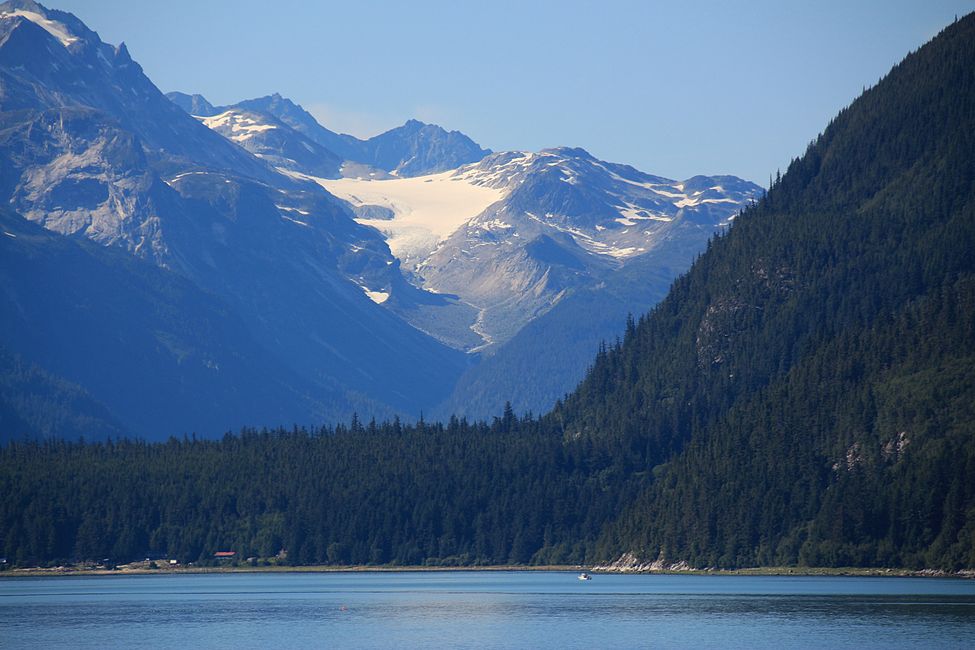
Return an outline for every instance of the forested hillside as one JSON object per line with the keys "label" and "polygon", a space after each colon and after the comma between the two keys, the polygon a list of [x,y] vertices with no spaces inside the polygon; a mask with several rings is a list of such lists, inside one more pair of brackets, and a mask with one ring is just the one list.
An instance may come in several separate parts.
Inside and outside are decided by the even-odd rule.
{"label": "forested hillside", "polygon": [[559,436],[539,429],[537,422],[520,421],[509,411],[490,427],[454,420],[447,425],[358,424],[335,429],[246,432],[220,440],[172,440],[168,443],[82,444],[62,441],[10,443],[0,453],[0,552],[19,565],[71,558],[124,561],[159,553],[184,561],[210,561],[215,551],[233,549],[241,557],[274,557],[284,550],[291,564],[505,564],[581,562],[604,525],[636,494],[612,468],[595,466],[584,445],[564,445]]}
{"label": "forested hillside", "polygon": [[798,565],[975,568],[975,192],[975,14],[956,22],[842,112],[773,186],[763,201],[736,219],[652,312],[628,324],[621,343],[602,348],[580,388],[540,419],[517,418],[509,409],[491,425],[360,425],[317,431],[248,432],[211,442],[187,440],[156,444],[9,443],[0,452],[0,549],[17,564],[103,557],[130,559],[147,551],[206,561],[218,549],[265,557],[286,549],[288,562],[477,564],[608,561],[625,554],[701,566]]}
{"label": "forested hillside", "polygon": [[840,115],[778,181],[761,204],[744,215],[674,287],[667,299],[628,334],[622,349],[601,355],[585,382],[552,417],[565,422],[569,435],[588,437],[608,446],[607,453],[654,466],[655,481],[603,539],[604,548],[679,559],[702,565],[783,564],[974,565],[975,561],[975,192],[975,16],[968,16],[908,58]]}

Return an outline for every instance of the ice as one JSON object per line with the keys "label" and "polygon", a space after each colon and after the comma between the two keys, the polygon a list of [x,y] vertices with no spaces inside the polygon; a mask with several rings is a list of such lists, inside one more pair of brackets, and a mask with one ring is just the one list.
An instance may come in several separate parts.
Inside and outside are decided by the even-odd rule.
{"label": "ice", "polygon": [[493,203],[503,198],[507,191],[475,184],[469,180],[451,178],[454,172],[448,172],[418,177],[375,180],[353,178],[335,179],[309,178],[317,182],[331,193],[356,205],[377,205],[391,209],[395,217],[390,220],[357,218],[359,223],[373,227],[383,233],[394,256],[405,262],[418,260],[433,251],[438,244]]}

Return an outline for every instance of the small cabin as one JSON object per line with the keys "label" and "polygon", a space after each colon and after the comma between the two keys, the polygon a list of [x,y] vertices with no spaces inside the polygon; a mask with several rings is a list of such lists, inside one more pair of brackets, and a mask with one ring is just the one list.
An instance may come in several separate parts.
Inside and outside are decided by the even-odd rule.
{"label": "small cabin", "polygon": [[233,559],[236,555],[236,551],[218,551],[214,553],[214,558],[219,559]]}

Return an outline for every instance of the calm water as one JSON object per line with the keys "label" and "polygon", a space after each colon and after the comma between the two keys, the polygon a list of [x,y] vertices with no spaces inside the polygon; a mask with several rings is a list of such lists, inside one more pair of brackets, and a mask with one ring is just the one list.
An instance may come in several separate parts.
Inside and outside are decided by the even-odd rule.
{"label": "calm water", "polygon": [[975,648],[975,581],[928,579],[619,575],[596,575],[590,582],[580,582],[572,572],[450,572],[444,573],[230,574],[0,579],[0,647],[145,648],[438,648],[691,648],[714,647],[761,648]]}

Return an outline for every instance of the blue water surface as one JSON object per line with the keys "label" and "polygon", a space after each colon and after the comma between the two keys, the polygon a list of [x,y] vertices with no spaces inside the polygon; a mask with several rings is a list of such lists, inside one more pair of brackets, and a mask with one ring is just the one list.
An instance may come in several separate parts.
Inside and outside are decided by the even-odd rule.
{"label": "blue water surface", "polygon": [[596,575],[586,583],[567,572],[451,572],[383,573],[283,573],[14,578],[0,578],[0,647],[35,648],[752,648],[975,648],[975,581],[919,578],[650,575]]}

